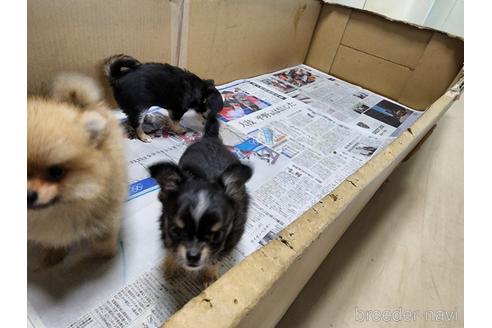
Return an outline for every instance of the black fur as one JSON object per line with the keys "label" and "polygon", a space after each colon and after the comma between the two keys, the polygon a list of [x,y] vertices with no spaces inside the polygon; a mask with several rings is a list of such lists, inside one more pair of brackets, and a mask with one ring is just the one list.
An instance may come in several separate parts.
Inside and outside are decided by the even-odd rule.
{"label": "black fur", "polygon": [[[223,144],[218,135],[220,125],[215,116],[209,116],[206,123],[204,136],[200,141],[189,146],[180,159],[178,165],[168,162],[163,162],[150,166],[149,170],[153,178],[158,182],[161,187],[159,198],[163,204],[163,210],[160,220],[161,236],[166,248],[175,254],[179,245],[185,246],[187,251],[194,248],[201,251],[206,245],[210,250],[210,255],[205,265],[220,261],[222,257],[228,254],[239,241],[244,231],[249,203],[249,196],[244,185],[252,176],[252,169],[239,161]],[[195,217],[194,210],[199,207],[200,197],[204,198],[206,194],[206,207],[200,217]],[[177,220],[182,220],[182,229],[177,224]],[[214,226],[221,226],[217,231],[212,231]]]}
{"label": "black fur", "polygon": [[116,55],[107,59],[105,65],[106,76],[113,90],[114,97],[120,107],[128,117],[130,125],[136,129],[141,125],[146,110],[152,106],[158,106],[168,110],[173,121],[178,122],[190,108],[200,113],[207,113],[214,116],[223,108],[223,102],[220,92],[215,88],[213,80],[203,80],[194,74],[190,72],[168,64],[154,63],[141,63],[133,57],[122,55]]}

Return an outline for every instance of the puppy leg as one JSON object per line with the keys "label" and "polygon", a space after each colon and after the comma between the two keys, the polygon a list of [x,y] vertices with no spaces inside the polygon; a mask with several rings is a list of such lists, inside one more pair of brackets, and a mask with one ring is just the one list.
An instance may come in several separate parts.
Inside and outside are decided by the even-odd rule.
{"label": "puppy leg", "polygon": [[168,110],[170,118],[171,119],[170,126],[171,131],[172,131],[177,134],[182,134],[186,133],[186,129],[185,129],[180,125],[180,121],[184,113],[183,113],[176,111]]}
{"label": "puppy leg", "polygon": [[219,278],[219,263],[216,262],[205,267],[200,273],[203,286],[206,288],[209,286]]}
{"label": "puppy leg", "polygon": [[209,111],[204,111],[206,112],[201,112],[200,114],[203,120],[206,121],[209,115]]}
{"label": "puppy leg", "polygon": [[94,257],[110,258],[117,254],[119,249],[119,234],[121,222],[120,217],[120,208],[118,203],[112,208],[108,209],[108,212],[105,214],[108,219],[109,230],[103,233],[103,234],[92,239],[92,248]]}
{"label": "puppy leg", "polygon": [[165,259],[162,264],[161,266],[161,270],[165,279],[172,279],[177,277],[184,272],[182,268],[177,262],[175,258],[175,255],[171,253],[171,254],[166,255]]}
{"label": "puppy leg", "polygon": [[209,109],[205,110],[206,111],[200,113],[203,119],[205,120],[209,117],[217,116],[217,111],[211,110],[212,109]]}
{"label": "puppy leg", "polygon": [[130,124],[134,129],[136,133],[138,138],[142,141],[147,143],[151,141],[151,137],[146,134],[143,130],[142,125],[146,116],[147,110],[142,110],[144,111],[139,111],[139,114],[134,116],[129,117],[129,120]]}
{"label": "puppy leg", "polygon": [[119,248],[118,241],[119,243],[118,233],[114,231],[111,232],[103,235],[104,236],[97,237],[92,240],[92,248],[94,257],[103,258],[110,258],[114,256],[118,253]]}
{"label": "puppy leg", "polygon": [[42,265],[46,267],[55,265],[63,260],[68,252],[69,251],[65,248],[51,248],[47,249],[43,249],[43,261]]}

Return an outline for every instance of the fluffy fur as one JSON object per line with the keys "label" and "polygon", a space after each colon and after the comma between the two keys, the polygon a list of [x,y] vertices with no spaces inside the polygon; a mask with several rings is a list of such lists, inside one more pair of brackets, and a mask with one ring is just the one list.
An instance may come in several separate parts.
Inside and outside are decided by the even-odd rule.
{"label": "fluffy fur", "polygon": [[126,162],[123,150],[123,132],[117,121],[101,100],[101,91],[93,80],[83,75],[63,73],[54,80],[51,98],[29,97],[27,104],[27,126],[28,134],[27,179],[28,240],[41,246],[46,252],[45,264],[52,264],[62,259],[65,253],[70,246],[84,239],[90,239],[96,256],[110,257],[118,251],[118,237],[122,206],[127,194],[127,183]]}
{"label": "fluffy fur", "polygon": [[220,260],[231,251],[241,238],[247,218],[249,198],[245,185],[252,175],[252,168],[241,163],[223,144],[219,136],[219,123],[215,116],[208,116],[205,128],[205,134],[200,141],[189,146],[180,159],[179,165],[169,162],[157,163],[148,169],[161,187],[159,198],[163,205],[163,210],[160,220],[161,236],[167,252],[165,267],[166,275],[175,275],[178,270],[197,271],[206,286],[217,278]]}
{"label": "fluffy fur", "polygon": [[181,134],[186,130],[178,123],[187,110],[192,109],[204,115],[209,113],[214,115],[223,108],[223,102],[222,97],[214,85],[214,81],[201,79],[193,73],[168,64],[152,63],[141,63],[135,58],[122,54],[109,57],[106,61],[104,68],[105,74],[113,90],[114,97],[121,109],[128,117],[130,125],[134,128],[139,139],[145,142],[150,142],[150,137],[143,132],[142,125],[148,108],[152,106],[159,106],[168,110],[171,121],[171,130],[176,133]]}

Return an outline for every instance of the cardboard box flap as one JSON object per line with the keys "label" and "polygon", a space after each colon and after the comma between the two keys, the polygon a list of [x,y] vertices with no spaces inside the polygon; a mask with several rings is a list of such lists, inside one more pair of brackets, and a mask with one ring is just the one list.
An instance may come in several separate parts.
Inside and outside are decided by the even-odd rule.
{"label": "cardboard box flap", "polygon": [[399,19],[388,16],[381,13],[373,10],[369,7],[370,8],[359,8],[352,6],[348,4],[341,3],[340,1],[334,0],[320,0],[327,5],[335,5],[348,8],[352,8],[368,12],[381,17],[387,20],[398,22],[421,29],[425,29],[429,30],[438,31],[449,36],[454,38],[458,38],[464,40],[463,36],[453,34],[446,31],[437,30],[430,27]]}
{"label": "cardboard box flap", "polygon": [[409,68],[383,59],[352,48],[341,45],[340,46],[330,71],[330,73],[346,81],[365,87],[370,86],[371,91],[391,98],[400,94],[405,86],[407,80],[413,72]]}
{"label": "cardboard box flap", "polygon": [[305,64],[329,73],[400,102],[415,109],[425,110],[445,92],[463,65],[463,40],[429,29],[424,29],[384,18],[380,15],[336,5],[326,5],[322,8]]}
{"label": "cardboard box flap", "polygon": [[306,58],[306,63],[311,63],[310,65],[320,70],[329,71],[336,55],[340,43],[351,14],[351,9],[339,6],[329,6],[323,8],[320,13],[316,27],[314,31],[309,51]]}
{"label": "cardboard box flap", "polygon": [[400,96],[397,100],[413,108],[422,109],[427,107],[444,93],[449,87],[449,85],[460,71],[463,64],[463,43],[460,39],[451,38],[439,32],[435,32],[424,53],[416,69],[414,70]]}
{"label": "cardboard box flap", "polygon": [[433,33],[431,30],[420,30],[406,24],[392,24],[391,28],[388,28],[388,22],[385,18],[374,15],[368,15],[359,11],[354,11],[351,16],[341,41],[343,45],[365,52],[384,59],[391,62],[412,68],[416,67]]}
{"label": "cardboard box flap", "polygon": [[[139,2],[128,0],[117,1],[113,0],[103,1],[92,0],[67,2],[59,0],[54,1],[30,0],[27,6],[28,23],[27,27],[28,67],[28,93],[46,93],[47,86],[58,72],[69,70],[85,73],[100,80],[104,86],[108,86],[103,78],[102,65],[103,59],[111,55],[119,53],[126,53],[144,61],[151,61],[169,62],[171,58],[171,30],[170,23],[171,7],[169,1],[147,1],[144,6]],[[112,99],[108,91],[108,99]]]}
{"label": "cardboard box flap", "polygon": [[182,39],[187,41],[182,48],[188,58],[182,58],[179,64],[201,76],[214,79],[218,84],[265,73],[304,62],[315,25],[320,11],[321,3],[316,0],[279,0],[269,1],[267,6],[263,0],[241,1],[209,1],[189,0],[189,21],[187,35]]}

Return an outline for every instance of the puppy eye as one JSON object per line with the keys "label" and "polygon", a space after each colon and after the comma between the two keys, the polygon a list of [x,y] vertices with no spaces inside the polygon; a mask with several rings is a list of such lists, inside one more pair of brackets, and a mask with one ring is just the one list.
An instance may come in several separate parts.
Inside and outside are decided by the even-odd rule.
{"label": "puppy eye", "polygon": [[51,181],[59,181],[65,176],[65,172],[66,173],[64,168],[58,165],[54,165],[49,167],[48,168],[46,174],[47,179]]}
{"label": "puppy eye", "polygon": [[214,232],[210,234],[210,240],[212,243],[216,243],[220,242],[223,238],[223,231],[219,230],[219,231]]}
{"label": "puppy eye", "polygon": [[179,228],[179,227],[175,225],[171,227],[170,227],[169,231],[171,235],[178,236],[182,233],[183,229]]}

